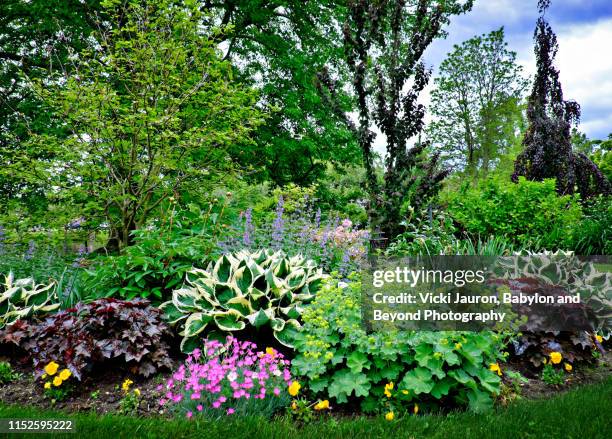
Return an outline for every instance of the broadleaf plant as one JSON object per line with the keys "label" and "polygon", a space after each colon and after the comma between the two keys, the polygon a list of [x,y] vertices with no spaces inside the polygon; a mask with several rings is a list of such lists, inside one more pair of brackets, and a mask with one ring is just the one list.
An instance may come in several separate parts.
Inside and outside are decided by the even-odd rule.
{"label": "broadleaf plant", "polygon": [[183,287],[174,291],[172,300],[163,303],[160,307],[171,325],[180,325],[183,338],[180,349],[188,352],[191,341],[206,329],[215,328],[223,332],[231,332],[243,330],[249,325],[257,329],[270,326],[277,341],[286,346],[292,346],[291,341],[300,328],[299,318],[302,312],[303,305],[311,301],[318,290],[325,276],[312,260],[308,260],[300,255],[289,257],[279,251],[261,250],[254,252],[244,250],[236,253],[223,255],[216,261],[210,263],[206,270],[195,268],[186,275],[186,283]]}
{"label": "broadleaf plant", "polygon": [[14,279],[13,273],[9,273],[5,278],[4,283],[0,284],[0,328],[11,325],[20,319],[24,319],[36,314],[40,315],[54,311],[59,308],[60,304],[54,287],[56,283],[42,284],[37,284],[32,278]]}

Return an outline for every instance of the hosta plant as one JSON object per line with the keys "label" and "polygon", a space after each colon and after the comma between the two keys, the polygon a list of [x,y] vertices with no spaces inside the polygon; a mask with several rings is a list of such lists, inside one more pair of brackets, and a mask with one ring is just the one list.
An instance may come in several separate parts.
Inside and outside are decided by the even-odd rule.
{"label": "hosta plant", "polygon": [[149,376],[164,367],[171,367],[172,363],[169,357],[169,341],[171,334],[158,309],[150,306],[145,300],[124,301],[113,299],[100,299],[86,304],[80,303],[73,308],[61,311],[48,317],[44,321],[37,323],[20,320],[0,332],[0,343],[12,343],[25,352],[34,363],[35,369],[40,370],[52,361],[61,362],[79,381],[94,367],[114,361],[114,365],[126,367],[145,376]]}
{"label": "hosta plant", "polygon": [[[475,411],[483,411],[492,406],[492,396],[499,393],[501,385],[498,361],[503,358],[504,338],[494,332],[424,331],[402,331],[366,332],[363,326],[361,307],[361,284],[356,278],[347,284],[338,283],[337,279],[330,278],[303,314],[303,330],[295,336],[296,357],[291,361],[294,375],[306,377],[305,385],[318,398],[333,399],[335,403],[360,402],[364,411],[382,413],[392,407],[395,413],[408,412],[414,413],[415,407],[453,404],[466,405]],[[490,365],[497,365],[493,371]]]}
{"label": "hosta plant", "polygon": [[11,272],[0,286],[0,328],[11,325],[16,321],[20,319],[25,319],[33,315],[40,315],[54,311],[59,308],[59,301],[54,287],[55,283],[43,284],[36,284],[32,278],[14,279],[13,275]]}
{"label": "hosta plant", "polygon": [[180,347],[184,351],[191,351],[196,336],[206,329],[215,328],[223,332],[231,332],[243,330],[248,324],[257,329],[269,326],[278,342],[291,347],[292,335],[299,330],[300,324],[298,320],[305,304],[312,300],[325,276],[312,260],[307,260],[301,256],[287,257],[284,253],[265,250],[253,252],[245,251],[224,255],[215,262],[210,264],[206,270],[194,269],[187,274],[187,282],[183,287],[174,291],[172,300],[160,305],[172,325],[180,325],[182,329],[180,334],[184,337]]}

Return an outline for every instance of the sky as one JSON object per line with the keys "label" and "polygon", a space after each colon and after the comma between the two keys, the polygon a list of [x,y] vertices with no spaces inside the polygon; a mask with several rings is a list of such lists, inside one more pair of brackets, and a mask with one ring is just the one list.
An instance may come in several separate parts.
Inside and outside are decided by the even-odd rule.
{"label": "sky", "polygon": [[[551,6],[546,13],[546,18],[557,35],[559,46],[556,65],[559,70],[565,98],[575,100],[581,105],[582,117],[579,129],[592,139],[605,138],[612,132],[612,0],[552,0]],[[452,49],[454,44],[459,44],[473,36],[490,32],[504,26],[509,49],[517,52],[517,60],[529,76],[535,73],[535,58],[533,52],[533,33],[538,16],[537,0],[476,0],[472,11],[464,15],[452,17],[451,22],[446,28],[448,35],[446,39],[434,41],[424,54],[424,62],[433,68],[435,77],[439,65]],[[429,87],[421,98],[426,105],[429,101]]]}

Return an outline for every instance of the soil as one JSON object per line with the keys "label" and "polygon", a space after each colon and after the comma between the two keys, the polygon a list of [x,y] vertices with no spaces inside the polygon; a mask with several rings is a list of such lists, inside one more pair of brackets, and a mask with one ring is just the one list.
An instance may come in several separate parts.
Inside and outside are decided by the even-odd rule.
{"label": "soil", "polygon": [[[35,381],[31,366],[18,364],[5,357],[0,357],[0,361],[10,361],[15,371],[21,374],[19,378],[7,384],[0,384],[0,401],[5,404],[59,409],[65,412],[93,412],[99,414],[120,412],[120,401],[122,397],[121,384],[127,378],[133,380],[132,389],[138,388],[141,392],[141,401],[136,414],[140,416],[169,416],[158,404],[159,398],[158,385],[165,382],[171,373],[159,374],[147,378],[139,377],[112,368],[95,373],[95,380],[90,377],[79,383],[74,379],[75,389],[67,400],[53,403],[44,395],[41,380]],[[602,381],[612,373],[612,354],[608,351],[597,365],[576,366],[562,386],[551,386],[543,382],[536,371],[517,361],[506,363],[503,369],[519,372],[529,380],[525,383],[521,383],[520,397],[528,399],[536,399],[547,398],[553,395],[584,384]]]}
{"label": "soil", "polygon": [[[74,385],[72,393],[66,400],[53,403],[44,395],[42,381],[34,379],[32,367],[13,364],[14,370],[20,374],[19,378],[9,383],[0,386],[0,401],[5,404],[58,409],[67,412],[94,412],[98,414],[115,413],[120,412],[120,402],[123,396],[121,385],[125,379],[130,378],[133,382],[130,388],[141,390],[141,400],[136,415],[165,415],[164,410],[160,409],[157,387],[169,378],[170,373],[156,375],[146,378],[136,376],[116,370],[109,370],[96,373],[96,379],[86,378],[81,382],[71,379]],[[8,361],[8,359],[0,357],[0,361]]]}

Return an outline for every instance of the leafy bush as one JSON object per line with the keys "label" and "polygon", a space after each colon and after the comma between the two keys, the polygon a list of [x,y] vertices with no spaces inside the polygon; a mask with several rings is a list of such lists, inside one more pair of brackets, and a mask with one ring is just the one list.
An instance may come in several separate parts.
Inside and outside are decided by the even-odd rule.
{"label": "leafy bush", "polygon": [[159,310],[150,306],[143,300],[125,301],[113,299],[100,299],[87,304],[79,303],[76,307],[59,312],[46,318],[43,322],[37,323],[20,320],[0,332],[0,342],[15,344],[33,360],[36,370],[53,361],[58,361],[65,365],[72,373],[79,380],[95,366],[107,360],[122,360],[125,365],[147,377],[163,367],[171,367],[167,340],[171,335],[167,326],[163,321]]}
{"label": "leafy bush", "polygon": [[60,304],[54,286],[54,281],[46,285],[40,284],[36,284],[34,280],[30,278],[20,279],[15,280],[11,272],[5,278],[4,283],[0,285],[0,328],[11,325],[20,319],[25,319],[34,315],[39,315],[54,311],[59,308]]}
{"label": "leafy bush", "polygon": [[612,197],[606,197],[600,196],[587,202],[584,207],[584,211],[585,215],[582,221],[578,222],[575,226],[572,235],[573,241],[571,247],[577,254],[584,255],[612,255]]}
{"label": "leafy bush", "polygon": [[205,341],[202,350],[196,349],[188,356],[185,364],[181,365],[167,382],[160,403],[189,418],[200,415],[211,418],[227,415],[251,415],[269,417],[280,408],[286,406],[290,399],[287,389],[291,382],[289,363],[279,352],[271,348],[256,353],[256,344],[247,341],[241,342],[232,337],[228,337],[224,345],[215,340]]}
{"label": "leafy bush", "polygon": [[212,203],[207,213],[196,206],[190,204],[186,210],[176,210],[172,205],[166,217],[153,223],[147,228],[133,232],[134,243],[126,248],[123,254],[116,256],[106,256],[98,258],[89,272],[89,278],[84,280],[84,288],[89,290],[92,297],[119,297],[130,300],[136,298],[146,298],[158,303],[169,298],[172,290],[182,283],[186,272],[193,268],[205,266],[216,244],[216,238],[220,232],[220,207]]}
{"label": "leafy bush", "polygon": [[304,304],[311,300],[317,291],[324,276],[313,261],[304,259],[300,255],[288,258],[282,252],[260,251],[253,253],[246,251],[225,255],[209,265],[206,270],[194,269],[187,274],[187,285],[174,291],[172,300],[164,303],[160,307],[166,314],[171,324],[181,324],[183,338],[181,349],[185,351],[191,350],[190,341],[210,325],[226,332],[239,331],[246,327],[247,322],[256,329],[266,326],[271,327],[277,340],[283,344],[290,346],[291,334],[299,329],[300,325],[298,321]]}
{"label": "leafy bush", "polygon": [[491,178],[472,188],[465,188],[448,196],[448,212],[470,235],[486,237],[491,235],[503,236],[516,244],[526,247],[537,247],[551,249],[565,248],[572,243],[574,226],[581,219],[582,211],[577,195],[558,196],[556,192],[555,181],[550,179],[542,182],[528,181],[521,177],[516,185]]}
{"label": "leafy bush", "polygon": [[307,385],[314,394],[335,398],[338,403],[344,403],[353,397],[361,401],[362,409],[369,412],[381,410],[392,396],[396,412],[401,407],[413,406],[416,401],[440,404],[449,401],[465,405],[478,412],[492,406],[491,395],[499,392],[501,379],[488,367],[502,357],[503,342],[500,336],[491,332],[418,332],[396,331],[367,333],[362,327],[360,282],[354,281],[346,285],[340,284],[334,279],[330,279],[303,314],[304,328],[295,338],[297,356],[291,361],[294,374],[308,378]]}

